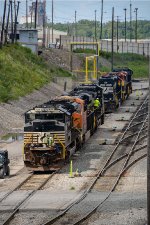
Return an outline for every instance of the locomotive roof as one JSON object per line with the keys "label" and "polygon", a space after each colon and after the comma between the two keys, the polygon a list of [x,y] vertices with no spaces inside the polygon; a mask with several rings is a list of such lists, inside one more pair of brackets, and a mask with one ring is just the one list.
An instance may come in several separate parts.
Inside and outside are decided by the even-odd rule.
{"label": "locomotive roof", "polygon": [[115,68],[114,67],[113,72],[122,72],[120,71],[130,72],[130,75],[133,75],[133,70],[129,69],[131,68],[125,67],[117,67],[119,68]]}

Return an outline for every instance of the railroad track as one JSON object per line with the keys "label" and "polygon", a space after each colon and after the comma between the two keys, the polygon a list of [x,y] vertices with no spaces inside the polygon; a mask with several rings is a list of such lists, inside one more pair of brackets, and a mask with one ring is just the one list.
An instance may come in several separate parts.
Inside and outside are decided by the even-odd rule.
{"label": "railroad track", "polygon": [[22,190],[26,190],[29,191],[28,195],[18,203],[10,214],[5,220],[2,224],[5,225],[11,224],[10,223],[15,215],[18,213],[21,207],[25,202],[35,194],[38,190],[42,189],[47,182],[58,172],[58,170],[50,174],[31,174],[23,181],[16,187],[5,195],[0,201],[0,203],[3,203],[4,200],[16,191]]}
{"label": "railroad track", "polygon": [[[92,182],[88,188],[81,197],[70,205],[62,212],[48,221],[41,225],[52,225],[50,224],[59,225],[65,224],[72,225],[76,225],[80,224],[93,214],[96,210],[104,204],[111,194],[115,189],[118,183],[125,172],[134,164],[146,156],[146,154],[142,151],[148,146],[143,142],[147,137],[148,103],[148,96],[141,105],[133,116],[123,133],[119,140],[103,167],[100,171],[98,171],[97,175]],[[100,178],[109,177],[109,170],[115,166],[119,169],[115,171],[117,174],[113,178],[113,182],[107,193],[99,202],[100,203],[94,202],[87,206],[87,199],[92,197],[92,191],[97,182],[100,181]],[[139,143],[143,143],[143,144],[139,146]],[[128,142],[128,149],[126,146]],[[140,152],[140,157],[139,155]],[[119,162],[119,167],[118,165]]]}

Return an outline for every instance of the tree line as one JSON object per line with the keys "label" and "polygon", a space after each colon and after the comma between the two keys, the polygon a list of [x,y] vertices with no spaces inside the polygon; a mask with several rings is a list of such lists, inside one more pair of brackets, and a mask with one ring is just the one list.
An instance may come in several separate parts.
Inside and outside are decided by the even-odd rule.
{"label": "tree line", "polygon": [[[68,35],[72,36],[76,34],[78,36],[95,37],[95,21],[86,20],[82,19],[84,20],[79,20],[76,24],[74,23],[55,23],[54,25],[54,29],[55,29],[67,32],[69,34]],[[150,38],[150,21],[144,20],[138,20],[137,23],[137,38],[139,39],[143,39]],[[102,34],[102,38],[105,39],[110,39],[112,34],[112,25],[111,21],[108,22],[103,24]],[[126,38],[129,39],[130,39],[130,34],[133,40],[135,37],[135,35],[136,21],[132,21],[132,26],[130,29],[130,22],[127,21],[126,24]],[[118,22],[118,37],[120,39],[124,39],[125,37],[125,23],[123,22]],[[101,37],[100,36],[100,22],[98,21],[96,22],[97,38]],[[114,25],[114,37],[116,37],[117,39],[117,23],[115,20]]]}

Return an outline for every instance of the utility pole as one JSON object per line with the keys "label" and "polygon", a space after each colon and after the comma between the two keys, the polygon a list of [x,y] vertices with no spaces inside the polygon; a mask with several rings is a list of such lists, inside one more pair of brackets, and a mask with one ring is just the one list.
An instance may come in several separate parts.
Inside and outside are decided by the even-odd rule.
{"label": "utility pole", "polygon": [[118,30],[119,20],[119,16],[117,16],[117,53],[118,51]]}
{"label": "utility pole", "polygon": [[100,37],[100,41],[102,38],[102,32],[103,26],[102,28],[103,18],[103,0],[101,2],[101,24]]}
{"label": "utility pole", "polygon": [[31,7],[31,27],[32,29],[33,17],[33,4]]}
{"label": "utility pole", "polygon": [[53,0],[52,1],[52,44],[53,42],[53,21],[54,9]]}
{"label": "utility pole", "polygon": [[28,0],[26,0],[26,28],[28,28]]}
{"label": "utility pole", "polygon": [[97,21],[96,14],[97,10],[95,10],[95,40],[97,37]]}
{"label": "utility pole", "polygon": [[36,30],[37,24],[37,12],[38,0],[36,0],[35,5],[35,23],[34,27]]}
{"label": "utility pole", "polygon": [[75,9],[75,36],[77,36],[77,11]]}
{"label": "utility pole", "polygon": [[125,43],[126,41],[126,13],[127,9],[125,8],[124,7],[125,15]]}
{"label": "utility pole", "polygon": [[130,1],[130,43],[132,39],[132,7],[131,0]]}
{"label": "utility pole", "polygon": [[18,3],[17,8],[17,17],[18,19],[19,7],[20,1],[16,2]]}
{"label": "utility pole", "polygon": [[[147,148],[147,225],[150,225],[150,97],[149,97],[148,104],[148,133]],[[149,96],[150,96],[150,47],[149,49]]]}
{"label": "utility pole", "polygon": [[17,34],[16,36],[17,32],[17,28],[18,20],[19,6],[20,2],[18,0],[17,4],[18,2],[17,7],[16,15],[15,28],[15,39],[17,42]]}
{"label": "utility pole", "polygon": [[7,43],[7,38],[8,32],[9,24],[10,10],[10,1],[8,7],[7,21],[6,27],[5,38],[5,43]]}
{"label": "utility pole", "polygon": [[3,45],[4,31],[5,23],[6,9],[7,0],[4,1],[4,5],[3,18],[2,24],[1,37],[1,45]]}
{"label": "utility pole", "polygon": [[137,15],[138,7],[137,9],[136,7],[134,12],[136,13],[136,17],[135,30],[135,42],[137,42]]}
{"label": "utility pole", "polygon": [[14,42],[14,33],[13,20],[13,12],[12,1],[10,0],[11,16],[11,40],[13,44]]}
{"label": "utility pole", "polygon": [[16,42],[17,37],[16,39],[16,35],[17,21],[17,17],[16,4],[16,0],[14,0],[14,15],[15,13],[14,17],[15,15],[14,22],[14,39]]}
{"label": "utility pole", "polygon": [[69,36],[70,35],[70,31],[69,22],[67,24],[67,35]]}
{"label": "utility pole", "polygon": [[45,31],[46,27],[45,25],[46,13],[46,0],[43,1],[44,6],[44,10],[43,19],[43,46],[45,49],[46,42],[45,44],[46,38],[46,29]]}
{"label": "utility pole", "polygon": [[113,55],[114,49],[114,6],[112,9],[112,43],[111,56],[111,70],[113,70],[113,59],[114,53]]}

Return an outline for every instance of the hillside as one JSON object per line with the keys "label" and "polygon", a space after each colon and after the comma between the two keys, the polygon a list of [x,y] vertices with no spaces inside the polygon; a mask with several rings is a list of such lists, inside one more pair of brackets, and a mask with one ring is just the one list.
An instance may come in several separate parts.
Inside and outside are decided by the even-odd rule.
{"label": "hillside", "polygon": [[49,83],[54,76],[70,76],[70,74],[64,70],[56,66],[49,63],[49,64],[46,63],[43,58],[32,53],[30,49],[16,45],[8,45],[0,49],[0,102],[6,102],[9,100],[18,99],[19,96],[24,96],[29,93],[31,93],[33,90],[41,88],[43,85]]}
{"label": "hillside", "polygon": [[[134,73],[133,78],[148,78],[149,70],[149,59],[144,56],[136,54],[128,53],[114,53],[113,67],[128,67],[133,70]],[[100,77],[101,72],[107,72],[111,71],[111,61],[112,61],[110,52],[106,52],[100,51],[100,53],[98,71],[100,71],[99,75]],[[96,54],[95,50],[87,49],[78,49],[74,50],[74,53],[78,53],[79,55],[85,53],[85,55],[89,56],[90,55]],[[89,69],[92,69],[93,67],[93,62],[90,61],[89,64]],[[85,67],[85,59],[84,61],[84,69]]]}
{"label": "hillside", "polygon": [[[53,77],[68,76],[72,75],[68,72],[70,68],[69,61],[69,52],[62,50],[54,49],[56,50],[46,50],[41,56],[37,56],[31,53],[30,49],[25,48],[18,45],[8,45],[0,49],[0,102],[6,102],[12,100],[18,99],[20,96],[24,96],[30,93],[34,90],[38,90],[46,84],[47,84],[51,81]],[[114,66],[127,66],[134,71],[134,77],[148,77],[148,59],[143,56],[141,56],[134,54],[118,54],[114,53]],[[99,62],[99,69],[101,72],[110,71],[111,69],[111,53],[102,52]],[[85,63],[84,63],[87,52],[86,51],[84,55],[81,50],[82,54],[73,53],[73,70],[85,70]],[[87,55],[91,54],[89,51]]]}
{"label": "hillside", "polygon": [[[144,56],[136,54],[128,53],[124,53],[122,54],[118,53],[114,53],[114,67],[128,67],[133,70],[133,78],[148,78],[149,70],[149,59]],[[111,62],[111,53],[102,52],[101,55],[102,57],[106,59],[110,62]],[[102,67],[102,71],[104,69],[106,69]]]}

